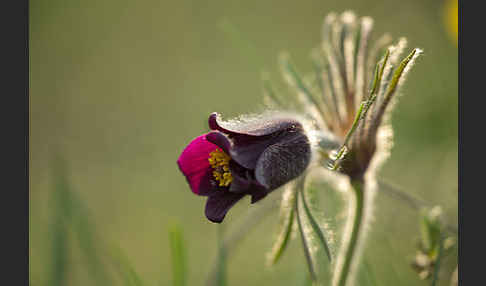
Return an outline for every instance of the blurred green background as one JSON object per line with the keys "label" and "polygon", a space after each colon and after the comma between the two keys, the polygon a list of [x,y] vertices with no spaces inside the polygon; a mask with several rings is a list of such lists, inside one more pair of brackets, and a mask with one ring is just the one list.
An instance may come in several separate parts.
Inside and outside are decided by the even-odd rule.
{"label": "blurred green background", "polygon": [[[188,285],[202,285],[216,257],[218,227],[204,217],[204,199],[193,195],[176,165],[177,158],[187,143],[207,129],[206,122],[209,112],[218,111],[226,118],[262,109],[261,71],[268,71],[273,79],[280,79],[276,56],[283,51],[289,52],[300,71],[311,72],[310,50],[320,44],[320,32],[324,16],[331,11],[353,10],[360,16],[372,16],[375,21],[374,36],[388,32],[396,39],[404,35],[409,41],[408,48],[421,47],[425,52],[410,73],[402,91],[403,95],[393,114],[395,138],[392,154],[379,176],[393,182],[409,193],[444,208],[449,223],[457,226],[458,90],[458,52],[456,42],[450,37],[444,18],[445,0],[328,1],[195,1],[31,0],[30,5],[30,277],[32,286],[47,285],[52,268],[54,207],[51,198],[56,184],[51,162],[55,155],[63,156],[71,189],[89,209],[100,240],[123,250],[133,266],[149,285],[170,285],[172,280],[168,230],[175,222],[181,225],[187,247]],[[377,285],[426,285],[410,267],[419,234],[419,214],[386,195],[378,193],[374,226],[369,236],[367,255],[377,277]],[[280,262],[271,269],[265,268],[265,254],[272,245],[277,217],[275,211],[247,235],[230,260],[228,266],[229,285],[301,285],[307,272],[300,242],[295,238]],[[91,285],[92,280],[74,242],[68,242],[69,256],[65,269],[68,285]],[[245,200],[230,211],[224,223],[229,227],[247,211],[250,202]],[[447,267],[440,285],[448,285],[449,274],[455,266],[452,261]]]}

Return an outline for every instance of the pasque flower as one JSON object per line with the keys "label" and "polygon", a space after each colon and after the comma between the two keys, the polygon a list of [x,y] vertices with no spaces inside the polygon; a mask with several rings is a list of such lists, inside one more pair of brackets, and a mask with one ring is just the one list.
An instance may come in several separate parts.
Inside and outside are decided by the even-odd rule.
{"label": "pasque flower", "polygon": [[[347,286],[353,283],[366,236],[367,225],[372,214],[374,194],[377,186],[375,178],[377,169],[389,155],[393,134],[389,118],[399,91],[409,70],[422,51],[417,48],[412,50],[406,58],[400,59],[407,42],[403,37],[395,45],[391,45],[391,36],[385,35],[372,42],[373,19],[366,17],[358,18],[354,13],[348,11],[341,14],[330,13],[324,20],[321,45],[313,53],[314,72],[301,76],[286,54],[280,58],[282,73],[290,88],[285,92],[271,84],[269,78],[264,81],[264,99],[266,107],[275,111],[259,116],[223,122],[215,112],[209,116],[209,126],[211,131],[196,138],[185,148],[177,162],[195,195],[207,196],[205,214],[210,221],[220,223],[230,208],[247,194],[253,204],[285,184],[282,200],[280,229],[269,259],[273,264],[279,259],[294,229],[293,222],[297,222],[311,279],[316,282],[318,277],[315,265],[315,250],[321,247],[325,251],[329,260],[333,259],[327,240],[305,199],[307,190],[306,179],[312,161],[317,163],[312,165],[331,188],[348,191],[349,212],[333,269],[332,286]],[[321,243],[319,247],[311,247],[312,235]]]}
{"label": "pasque flower", "polygon": [[246,195],[251,196],[251,204],[264,198],[267,194],[300,175],[306,169],[310,162],[311,150],[310,142],[302,124],[296,119],[289,116],[270,115],[246,120],[222,121],[217,113],[212,113],[209,118],[209,126],[212,131],[195,138],[183,151],[177,162],[181,171],[185,175],[193,193],[208,197],[205,209],[206,216],[210,221],[218,223],[222,222],[227,212],[232,206]]}

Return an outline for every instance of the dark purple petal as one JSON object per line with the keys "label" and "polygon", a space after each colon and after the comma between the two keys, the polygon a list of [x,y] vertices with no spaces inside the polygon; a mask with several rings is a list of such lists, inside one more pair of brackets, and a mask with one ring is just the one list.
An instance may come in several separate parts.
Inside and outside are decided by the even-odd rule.
{"label": "dark purple petal", "polygon": [[210,142],[216,145],[222,149],[225,153],[229,154],[230,148],[231,148],[231,144],[229,140],[223,133],[216,131],[212,131],[206,135],[206,139]]}
{"label": "dark purple petal", "polygon": [[231,192],[238,193],[242,193],[248,191],[248,189],[252,186],[251,181],[245,178],[240,176],[239,174],[235,173],[232,172],[232,181],[230,186],[229,187],[229,191]]}
{"label": "dark purple petal", "polygon": [[256,166],[258,158],[259,158],[264,150],[273,144],[277,143],[279,140],[279,136],[267,136],[255,137],[258,139],[249,140],[245,140],[244,136],[238,136],[238,138],[233,139],[234,144],[232,148],[229,153],[233,160],[245,168],[253,170]]}
{"label": "dark purple petal", "polygon": [[256,191],[251,194],[251,204],[253,204],[266,197],[268,194],[267,192],[260,190],[258,191]]}
{"label": "dark purple petal", "polygon": [[270,116],[265,118],[263,117],[256,117],[248,120],[242,121],[227,122],[221,121],[218,113],[214,112],[209,117],[208,121],[210,129],[215,130],[234,136],[238,135],[257,136],[262,136],[269,135],[276,132],[288,129],[298,128],[302,125],[297,121],[295,119],[283,117],[274,117]]}
{"label": "dark purple petal", "polygon": [[210,196],[216,193],[229,190],[228,189],[228,187],[220,187],[216,182],[215,183],[213,178],[212,169],[209,169],[206,173],[202,178],[200,182],[199,190],[199,194],[198,192],[197,195],[202,196]]}
{"label": "dark purple petal", "polygon": [[228,134],[232,142],[229,153],[233,160],[242,166],[248,169],[255,169],[258,159],[264,150],[270,146],[282,140],[282,136],[284,137],[293,133],[302,131],[302,125],[294,119],[290,118],[281,118],[275,117],[261,118],[244,121],[224,122],[219,120],[219,116],[216,112],[209,116],[209,124],[210,128]]}
{"label": "dark purple petal", "polygon": [[208,219],[213,222],[217,223],[221,223],[229,209],[234,205],[242,198],[247,194],[243,193],[234,193],[222,191],[209,197],[206,203],[205,210],[205,214]]}
{"label": "dark purple petal", "polygon": [[205,139],[206,138],[206,133],[194,139],[183,151],[177,161],[177,163],[181,171],[185,176],[191,188],[192,192],[199,195],[208,195],[212,193],[215,188],[214,184],[211,180],[212,176],[211,168],[208,159],[210,153],[219,147]]}
{"label": "dark purple petal", "polygon": [[307,137],[301,133],[298,132],[290,134],[277,143],[272,145],[266,149],[259,158],[255,170],[255,176],[257,181],[268,189],[273,190],[279,187],[300,175],[307,167],[310,161],[311,151],[310,145]]}

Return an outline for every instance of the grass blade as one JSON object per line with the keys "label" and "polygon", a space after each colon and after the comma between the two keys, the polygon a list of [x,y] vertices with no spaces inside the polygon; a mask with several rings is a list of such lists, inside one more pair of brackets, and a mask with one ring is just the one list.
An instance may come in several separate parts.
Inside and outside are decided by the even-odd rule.
{"label": "grass blade", "polygon": [[72,202],[73,218],[72,224],[75,235],[76,235],[79,246],[84,255],[86,265],[95,285],[98,285],[102,286],[111,284],[111,280],[108,275],[106,267],[99,254],[103,251],[99,245],[103,245],[101,241],[97,236],[95,227],[90,218],[92,217],[90,212],[82,202],[82,200],[73,193],[71,193]]}
{"label": "grass blade", "polygon": [[80,199],[76,195],[72,190],[67,178],[67,173],[64,161],[59,156],[53,160],[53,172],[55,175],[56,187],[54,191],[55,203],[54,210],[56,214],[54,219],[55,225],[55,229],[51,230],[55,237],[53,241],[55,253],[53,254],[54,264],[52,275],[49,279],[48,285],[66,285],[65,278],[69,266],[67,242],[69,228],[71,228],[74,235],[76,235],[79,246],[86,259],[86,265],[95,285],[107,285],[111,284],[105,268],[99,256],[99,248],[96,242],[95,233],[93,225],[89,219],[90,215]]}
{"label": "grass blade", "polygon": [[218,286],[223,286],[227,285],[226,280],[226,272],[227,256],[227,252],[226,248],[224,244],[224,230],[222,225],[218,225],[218,250],[219,248],[218,257],[218,266],[215,285]]}
{"label": "grass blade", "polygon": [[186,278],[186,272],[185,249],[184,242],[183,238],[182,231],[179,225],[174,225],[169,231],[169,236],[170,246],[172,257],[173,281],[173,286],[182,286],[186,285],[185,276]]}
{"label": "grass blade", "polygon": [[117,271],[120,275],[123,281],[125,286],[144,286],[145,284],[130,262],[127,257],[123,252],[121,248],[116,247],[112,249],[111,260]]}
{"label": "grass blade", "polygon": [[55,183],[51,201],[50,202],[52,209],[52,223],[49,232],[52,236],[51,240],[52,244],[51,257],[52,258],[49,273],[48,281],[47,285],[58,286],[65,285],[67,281],[67,274],[69,270],[68,237],[68,222],[71,216],[70,200],[69,195],[69,185],[68,185],[64,170],[63,162],[57,159],[53,168],[53,178]]}

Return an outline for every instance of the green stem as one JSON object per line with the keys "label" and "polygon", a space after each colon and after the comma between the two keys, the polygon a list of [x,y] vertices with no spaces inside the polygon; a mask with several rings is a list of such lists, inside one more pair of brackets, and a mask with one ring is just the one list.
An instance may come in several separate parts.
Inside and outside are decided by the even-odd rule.
{"label": "green stem", "polygon": [[352,180],[351,184],[352,184],[353,195],[355,196],[354,204],[354,211],[353,216],[348,219],[352,219],[353,223],[350,237],[348,243],[347,248],[345,252],[344,262],[341,267],[336,273],[338,276],[335,281],[334,285],[339,286],[345,286],[350,276],[350,270],[353,260],[357,259],[356,254],[357,247],[358,241],[360,236],[363,231],[364,221],[364,182],[361,180]]}
{"label": "green stem", "polygon": [[224,246],[224,225],[220,224],[222,225],[218,225],[218,244],[219,252],[218,256],[219,256],[218,262],[217,281],[216,285],[221,286],[227,285],[226,284],[226,267],[227,255],[226,250]]}
{"label": "green stem", "polygon": [[[384,179],[378,179],[378,183],[381,191],[395,198],[406,205],[415,210],[419,210],[426,207],[432,207],[433,205],[419,198],[413,196],[401,188],[398,187]],[[448,231],[454,234],[458,233],[457,227],[450,224],[446,224],[445,226]]]}
{"label": "green stem", "polygon": [[441,236],[439,243],[439,250],[437,259],[435,265],[434,269],[433,278],[431,285],[434,286],[437,284],[439,272],[440,271],[441,261],[443,253],[443,244],[444,238]]}
{"label": "green stem", "polygon": [[[247,234],[259,224],[265,220],[263,219],[273,211],[279,207],[277,201],[262,201],[262,204],[258,205],[248,211],[247,215],[242,217],[230,230],[225,233],[220,249],[212,268],[208,275],[206,283],[207,286],[213,286],[218,285],[221,261],[219,260],[224,259],[228,260],[230,256]],[[221,229],[218,229],[218,236],[222,235]],[[221,257],[221,247],[225,257]]]}

